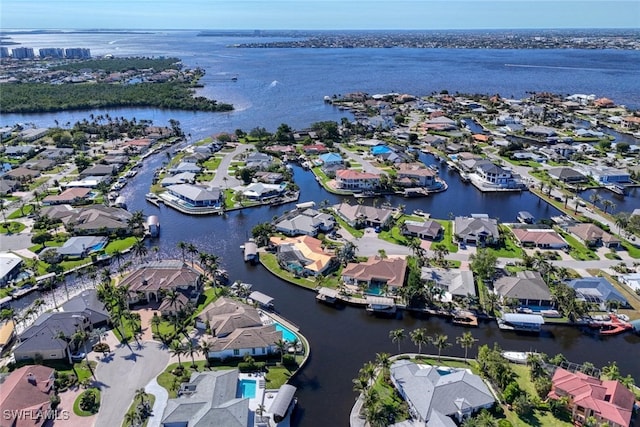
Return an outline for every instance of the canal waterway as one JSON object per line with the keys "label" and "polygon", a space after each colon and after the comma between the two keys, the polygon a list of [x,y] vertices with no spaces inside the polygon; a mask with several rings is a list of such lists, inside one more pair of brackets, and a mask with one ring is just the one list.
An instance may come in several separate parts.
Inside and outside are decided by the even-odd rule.
{"label": "canal waterway", "polygon": [[[35,115],[4,115],[1,124],[28,123],[44,127],[88,118],[90,113],[153,120],[155,124],[166,124],[170,118],[179,120],[192,141],[221,131],[248,130],[260,125],[274,131],[283,121],[298,129],[319,120],[337,120],[349,114],[322,103],[322,96],[360,90],[372,93],[396,91],[421,95],[444,89],[473,93],[500,93],[504,96],[523,96],[527,90],[563,93],[597,93],[633,107],[637,92],[639,52],[621,51],[541,51],[495,50],[323,49],[225,49],[234,40],[198,37],[193,32],[169,33],[145,35],[39,35],[19,36],[26,47],[72,46],[89,47],[94,54],[178,56],[188,65],[206,68],[204,94],[239,107],[229,114],[194,113],[143,109],[127,109]],[[244,264],[240,249],[254,225],[271,219],[294,205],[253,208],[210,217],[188,216],[165,207],[156,207],[144,201],[155,169],[167,158],[162,153],[149,158],[139,172],[122,191],[130,210],[141,210],[147,215],[158,215],[161,223],[161,237],[147,241],[149,246],[158,246],[160,257],[181,257],[177,242],[193,242],[199,249],[219,255],[231,279],[253,284],[255,289],[275,297],[275,308],[298,327],[310,341],[312,353],[307,365],[292,382],[298,389],[299,406],[293,421],[293,426],[347,426],[349,411],[356,398],[351,382],[364,362],[374,359],[377,352],[397,353],[397,346],[388,339],[390,329],[404,328],[407,332],[420,326],[432,333],[445,333],[452,344],[465,330],[438,318],[421,318],[408,314],[396,319],[381,319],[367,315],[365,310],[349,307],[337,309],[315,303],[313,292],[293,286],[269,274],[263,267]],[[507,350],[562,353],[574,362],[590,361],[598,367],[616,360],[624,376],[628,373],[640,381],[639,347],[640,337],[629,334],[605,338],[584,334],[575,328],[546,326],[540,337],[502,332],[491,322],[471,331],[480,345],[497,343]],[[517,212],[525,209],[541,220],[559,212],[528,192],[483,194],[441,165],[440,174],[449,183],[448,191],[419,199],[385,198],[394,205],[405,204],[407,211],[420,208],[438,218],[484,212],[503,221],[515,221]],[[293,172],[301,191],[300,201],[339,202],[344,198],[324,192],[310,173],[296,167]],[[454,344],[443,353],[462,356],[464,351]],[[238,82],[220,80],[227,72],[239,75]],[[409,340],[402,344],[402,351],[417,351]],[[434,162],[430,156],[420,155],[427,165]],[[528,65],[521,67],[504,67],[516,63]]]}

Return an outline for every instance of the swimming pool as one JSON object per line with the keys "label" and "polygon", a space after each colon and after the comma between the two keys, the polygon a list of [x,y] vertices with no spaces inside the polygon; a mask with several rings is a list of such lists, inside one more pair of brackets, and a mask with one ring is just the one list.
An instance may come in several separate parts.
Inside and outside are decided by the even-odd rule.
{"label": "swimming pool", "polygon": [[279,323],[275,321],[275,327],[277,331],[281,331],[282,332],[283,340],[285,341],[292,342],[297,338],[295,334],[291,331]]}
{"label": "swimming pool", "polygon": [[247,398],[251,399],[256,397],[256,380],[241,379],[238,386],[239,388],[239,393],[242,398]]}

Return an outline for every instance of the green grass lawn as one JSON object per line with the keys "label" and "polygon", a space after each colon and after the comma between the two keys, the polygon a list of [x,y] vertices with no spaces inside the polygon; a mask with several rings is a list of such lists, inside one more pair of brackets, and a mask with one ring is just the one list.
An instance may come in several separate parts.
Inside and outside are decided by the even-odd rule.
{"label": "green grass lawn", "polygon": [[320,179],[320,183],[324,186],[326,186],[326,183],[331,179],[322,171],[321,167],[318,166],[311,169],[315,176],[319,178]]}
{"label": "green grass lawn", "polygon": [[575,238],[561,230],[557,230],[570,246],[570,251],[569,253],[571,257],[577,260],[598,260],[599,258],[595,252],[584,245]]}
{"label": "green grass lawn", "polygon": [[341,218],[337,215],[334,216],[334,217],[341,227],[345,229],[356,238],[362,237],[364,235],[364,231],[362,230],[356,229],[352,227],[348,224]]}
{"label": "green grass lawn", "polygon": [[[305,278],[297,277],[293,274],[287,271],[281,269],[278,263],[276,255],[269,253],[260,253],[260,261],[269,271],[285,280],[310,289],[315,289],[316,285],[316,281]],[[338,287],[336,286],[332,286],[328,281],[323,285],[330,287]]]}
{"label": "green grass lawn", "polygon": [[9,215],[8,214],[7,219],[16,219],[24,217],[30,214],[34,209],[34,205],[30,204],[29,204],[22,206],[22,209],[19,208],[14,211]]}
{"label": "green grass lawn", "polygon": [[516,243],[515,239],[512,233],[506,226],[499,225],[500,232],[504,237],[504,242],[502,245],[494,247],[487,247],[487,250],[493,253],[498,257],[509,258],[522,258],[523,251]]}
{"label": "green grass lawn", "polygon": [[439,243],[443,244],[446,246],[450,253],[456,253],[458,250],[458,246],[453,240],[453,221],[449,220],[437,219],[433,219],[437,222],[441,224],[444,229],[444,233],[443,238]]}
{"label": "green grass lawn", "polygon": [[26,228],[24,224],[17,222],[1,222],[0,225],[0,234],[10,234],[8,233],[14,234],[19,233],[25,229]]}
{"label": "green grass lawn", "polygon": [[[135,413],[137,410],[138,405],[142,401],[138,398],[133,401],[126,413]],[[147,392],[145,401],[149,403],[149,407],[152,409],[156,399],[155,395],[148,393]],[[148,418],[144,420],[144,422],[139,426],[141,427],[145,427],[148,423]],[[123,421],[122,426],[123,427],[130,427],[128,426],[130,425]]]}
{"label": "green grass lawn", "polygon": [[210,171],[217,171],[222,159],[222,157],[214,156],[208,160],[203,163],[203,167]]}
{"label": "green grass lawn", "polygon": [[[73,407],[73,412],[77,415],[83,417],[91,416],[98,412],[100,403],[100,393],[99,389],[95,388],[91,388],[86,390],[78,396],[74,402]],[[80,408],[80,402],[84,394],[90,391],[90,390],[94,390],[96,393],[96,397],[97,405],[96,412],[89,412],[85,411]]]}
{"label": "green grass lawn", "polygon": [[640,248],[636,247],[630,243],[626,241],[623,240],[622,243],[623,248],[628,252],[629,256],[635,259],[636,259],[640,258]]}
{"label": "green grass lawn", "polygon": [[[281,366],[267,365],[266,388],[273,389],[278,388],[287,382],[293,372]],[[178,363],[172,363],[157,377],[158,384],[167,390],[170,398],[176,398],[176,391],[173,386],[178,377],[172,373],[178,366]],[[195,363],[197,371],[202,372],[209,370],[227,370],[237,368],[237,363],[243,360],[222,364],[218,364],[212,363],[211,368],[206,368],[206,361],[202,360],[196,360]],[[188,375],[195,370],[191,367],[192,363],[190,359],[182,357],[182,364],[184,368],[184,372]]]}
{"label": "green grass lawn", "polygon": [[131,247],[137,242],[137,238],[132,236],[121,239],[110,241],[104,249],[106,254],[111,254],[116,251],[122,251]]}

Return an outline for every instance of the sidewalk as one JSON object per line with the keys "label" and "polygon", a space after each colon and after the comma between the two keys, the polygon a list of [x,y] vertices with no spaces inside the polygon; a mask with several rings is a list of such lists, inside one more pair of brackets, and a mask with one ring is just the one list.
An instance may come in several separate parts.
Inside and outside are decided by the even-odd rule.
{"label": "sidewalk", "polygon": [[169,396],[167,390],[158,384],[156,378],[153,378],[145,387],[146,393],[155,395],[155,401],[152,409],[152,413],[147,422],[147,427],[160,427],[163,414],[168,401]]}

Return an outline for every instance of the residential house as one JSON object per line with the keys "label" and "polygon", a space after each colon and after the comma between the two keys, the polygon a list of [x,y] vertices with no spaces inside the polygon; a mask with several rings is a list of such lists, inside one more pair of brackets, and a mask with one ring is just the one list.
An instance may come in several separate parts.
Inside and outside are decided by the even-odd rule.
{"label": "residential house", "polygon": [[0,177],[0,195],[7,195],[12,193],[18,190],[20,186],[20,183],[16,180],[11,179],[7,178],[3,179],[1,179],[5,177]]}
{"label": "residential house", "polygon": [[316,155],[326,153],[328,152],[328,149],[325,144],[321,143],[316,143],[318,144],[304,145],[303,145],[302,149],[306,155]]}
{"label": "residential house", "polygon": [[255,181],[264,183],[269,184],[280,184],[284,180],[284,176],[282,173],[272,172],[258,171],[260,172],[255,173],[254,178]]}
{"label": "residential house", "polygon": [[411,181],[411,186],[418,187],[424,187],[428,188],[441,187],[442,183],[437,180],[438,174],[437,172],[429,168],[424,167],[423,163],[400,163],[398,166],[398,170],[397,175],[399,179],[407,178]]}
{"label": "residential house", "polygon": [[209,342],[210,346],[210,351],[208,357],[214,359],[241,358],[248,354],[253,357],[262,356],[266,356],[278,352],[278,347],[274,344],[282,339],[282,331],[276,330],[275,325],[265,325],[263,326],[237,329],[223,337],[216,337]]}
{"label": "residential house", "polygon": [[405,221],[400,228],[403,235],[417,237],[421,239],[434,240],[441,240],[444,232],[443,226],[439,222],[432,220],[427,220],[422,222],[416,221]]}
{"label": "residential house", "polygon": [[250,183],[242,192],[244,196],[251,200],[263,201],[272,198],[277,197],[283,194],[287,187],[287,183],[276,184],[254,183]]}
{"label": "residential house", "polygon": [[94,189],[98,187],[102,182],[110,183],[112,179],[112,176],[88,176],[80,180],[76,180],[64,183],[61,183],[61,187],[68,188],[74,188],[81,187]]}
{"label": "residential house", "polygon": [[[132,214],[126,210],[121,208],[101,205],[91,205],[86,207],[77,208],[72,216],[61,219],[68,231],[72,231],[77,234],[87,235],[88,234],[98,234],[103,235],[113,233],[126,233],[129,229],[129,224]],[[68,205],[59,205],[63,207]]]}
{"label": "residential house", "polygon": [[580,300],[598,305],[601,310],[607,310],[609,305],[614,304],[620,307],[628,307],[630,306],[626,298],[604,277],[588,277],[570,280],[567,284],[576,291],[576,297]]}
{"label": "residential house", "polygon": [[0,252],[0,287],[4,287],[17,276],[20,271],[20,267],[23,262],[22,258],[10,252]]}
{"label": "residential house", "polygon": [[34,156],[40,148],[35,145],[12,145],[4,147],[3,154],[7,157],[11,158],[18,159],[29,156]]}
{"label": "residential house", "polygon": [[511,170],[502,167],[490,162],[479,162],[475,170],[476,174],[480,177],[483,183],[504,188],[512,188],[516,186]]}
{"label": "residential house", "polygon": [[206,188],[202,186],[191,184],[175,184],[166,187],[169,194],[179,199],[187,204],[191,207],[220,207],[224,200],[224,194],[219,188],[211,187]]}
{"label": "residential house", "polygon": [[358,191],[372,190],[378,188],[380,185],[380,175],[376,174],[348,169],[337,170],[335,175],[336,184],[336,188],[340,189]]}
{"label": "residential house", "polygon": [[196,303],[202,291],[202,273],[180,260],[163,260],[165,261],[150,262],[140,266],[121,280],[118,285],[128,288],[129,292],[128,297],[130,304],[147,301],[150,302],[156,301],[157,302],[163,300],[163,294],[170,290],[174,290],[184,293],[192,303]]}
{"label": "residential house", "polygon": [[26,129],[22,131],[18,134],[18,138],[23,141],[34,141],[41,138],[45,136],[49,130],[48,128],[29,128],[31,129]]}
{"label": "residential house", "polygon": [[204,329],[209,326],[211,335],[219,337],[226,337],[234,331],[238,329],[258,327],[264,325],[257,310],[252,306],[227,297],[220,297],[215,301],[206,306],[196,319],[196,328]]}
{"label": "residential house", "polygon": [[270,243],[276,247],[276,256],[281,267],[300,276],[305,276],[310,275],[314,276],[328,272],[335,265],[335,255],[325,252],[322,241],[310,236],[301,236],[292,238],[271,237]]}
{"label": "residential house", "polygon": [[24,167],[18,167],[11,170],[3,175],[3,179],[10,179],[18,181],[30,181],[40,176],[40,172],[36,170],[29,169]]}
{"label": "residential house", "polygon": [[55,372],[53,368],[40,365],[26,365],[15,370],[0,380],[0,407],[2,411],[2,426],[19,427],[38,427],[51,424],[51,397],[54,390]]}
{"label": "residential house", "polygon": [[93,329],[107,325],[110,321],[110,316],[103,303],[98,299],[96,290],[91,289],[80,292],[81,293],[70,299],[60,307],[60,311],[67,313],[78,313],[87,318]]}
{"label": "residential house", "polygon": [[393,218],[393,212],[391,209],[381,208],[377,208],[372,206],[358,205],[351,205],[347,203],[342,203],[335,205],[332,208],[336,214],[351,226],[355,228],[370,227],[379,227],[384,228],[389,226]]}
{"label": "residential house", "polygon": [[192,373],[190,381],[181,385],[177,398],[169,399],[165,407],[160,424],[163,427],[194,426],[216,425],[223,426],[249,427],[254,425],[252,421],[255,415],[249,408],[249,398],[238,397],[239,370],[224,370]]}
{"label": "residential house", "polygon": [[374,256],[368,258],[367,262],[354,263],[350,263],[342,270],[342,281],[347,285],[366,288],[366,289],[375,291],[377,295],[382,288],[387,287],[391,292],[395,292],[404,285],[407,266],[407,261],[403,258],[396,257],[384,258]]}
{"label": "residential house", "polygon": [[265,170],[269,168],[273,164],[273,160],[271,156],[267,154],[258,152],[252,152],[245,158],[246,166],[244,167]]}
{"label": "residential house", "polygon": [[552,296],[548,286],[537,271],[518,271],[515,276],[505,276],[501,277],[494,282],[494,288],[496,293],[501,299],[504,304],[509,300],[518,300],[518,304],[522,306],[549,307],[553,305],[552,300]]}
{"label": "residential house", "polygon": [[57,165],[56,161],[52,159],[34,159],[23,163],[23,166],[32,169],[42,171],[46,171],[51,169]]}
{"label": "residential house", "polygon": [[70,204],[79,204],[86,201],[92,190],[91,188],[77,187],[73,188],[67,188],[61,193],[57,195],[49,195],[42,200],[43,205]]}
{"label": "residential house", "polygon": [[314,209],[306,208],[308,209],[296,209],[280,217],[274,221],[275,225],[277,231],[289,236],[303,235],[316,236],[319,231],[324,232],[331,231],[335,226],[335,221],[332,215],[318,211]]}
{"label": "residential house", "polygon": [[456,217],[454,221],[454,234],[457,240],[467,244],[475,244],[479,246],[492,245],[497,243],[499,239],[499,232],[497,220],[489,217],[483,214],[472,214],[472,217]]}
{"label": "residential house", "polygon": [[553,178],[561,181],[567,183],[580,183],[588,181],[588,177],[577,171],[571,168],[567,167],[559,167],[557,168],[552,168],[548,170],[549,176]]}
{"label": "residential house", "polygon": [[179,173],[172,176],[168,176],[164,178],[159,182],[162,187],[167,187],[175,185],[184,184],[194,184],[196,179],[196,174],[189,172],[182,172],[184,173]]}
{"label": "residential house", "polygon": [[490,390],[480,377],[473,374],[468,370],[460,368],[444,368],[428,365],[420,365],[408,360],[397,360],[391,365],[390,372],[391,381],[404,400],[408,403],[413,419],[428,426],[453,427],[457,425],[454,420],[460,423],[482,409],[489,409],[494,405],[495,399]]}
{"label": "residential house", "polygon": [[187,172],[197,174],[201,172],[202,168],[196,164],[188,161],[184,161],[173,167],[167,171],[171,174],[177,174]]}
{"label": "residential house", "polygon": [[343,158],[340,154],[331,152],[333,153],[329,153],[323,154],[319,156],[319,160],[326,166],[335,164],[337,165],[341,165],[345,162]]}
{"label": "residential house", "polygon": [[118,169],[117,165],[97,164],[98,165],[91,166],[85,169],[79,173],[79,178],[86,178],[90,176],[96,176],[100,177],[105,176],[112,176],[118,173]]}
{"label": "residential house", "polygon": [[43,314],[28,328],[19,335],[18,342],[14,348],[14,357],[16,361],[25,360],[34,360],[40,358],[43,360],[57,360],[69,358],[73,350],[71,341],[63,338],[65,337],[69,338],[79,330],[90,330],[92,326],[88,317],[80,312],[50,312]]}
{"label": "residential house", "polygon": [[612,427],[630,427],[636,396],[618,381],[612,380],[602,380],[585,374],[579,371],[571,372],[563,368],[556,368],[552,380],[552,388],[548,397],[552,399],[568,398],[571,412],[571,417],[577,425],[585,425],[588,418],[594,417],[598,425],[606,425]]}
{"label": "residential house", "polygon": [[580,223],[575,225],[568,227],[567,231],[575,236],[588,246],[603,246],[609,248],[616,248],[620,246],[621,242],[620,240],[611,234],[603,230],[595,224],[589,223]]}
{"label": "residential house", "polygon": [[459,300],[471,296],[476,296],[476,292],[473,272],[469,270],[421,267],[421,280],[426,283],[431,282],[437,287],[445,291],[439,301],[446,301]]}
{"label": "residential house", "polygon": [[512,233],[522,247],[536,247],[542,249],[564,249],[568,247],[567,242],[555,231],[551,229],[539,229],[517,228],[512,228]]}
{"label": "residential house", "polygon": [[61,256],[73,258],[83,258],[92,253],[102,250],[108,244],[108,238],[103,236],[72,236],[61,247],[49,248],[47,250],[56,250],[59,255]]}

